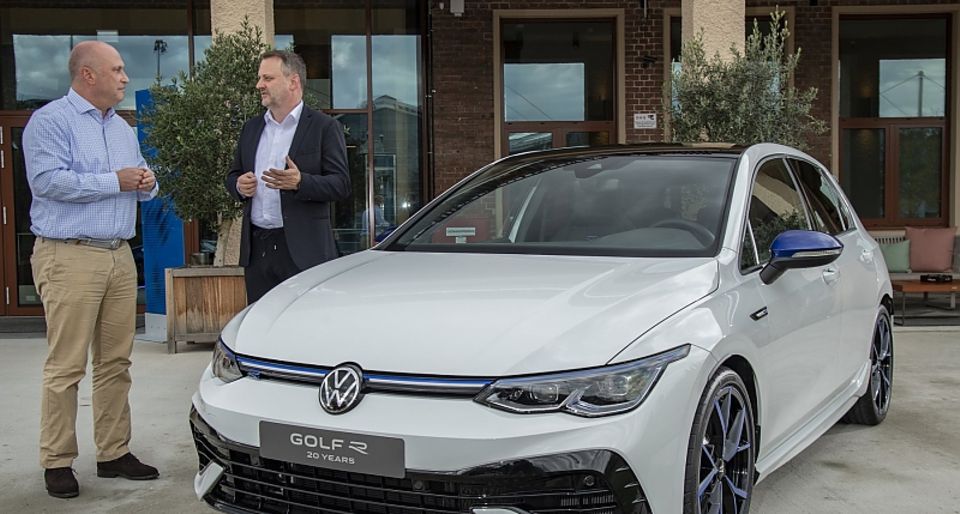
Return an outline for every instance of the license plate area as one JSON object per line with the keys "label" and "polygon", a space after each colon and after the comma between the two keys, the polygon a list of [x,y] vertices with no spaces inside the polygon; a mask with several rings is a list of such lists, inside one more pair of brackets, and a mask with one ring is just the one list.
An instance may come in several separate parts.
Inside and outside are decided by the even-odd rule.
{"label": "license plate area", "polygon": [[405,477],[404,444],[403,439],[358,434],[297,426],[261,421],[259,426],[260,438],[260,452],[262,457],[305,465],[352,472],[399,478]]}

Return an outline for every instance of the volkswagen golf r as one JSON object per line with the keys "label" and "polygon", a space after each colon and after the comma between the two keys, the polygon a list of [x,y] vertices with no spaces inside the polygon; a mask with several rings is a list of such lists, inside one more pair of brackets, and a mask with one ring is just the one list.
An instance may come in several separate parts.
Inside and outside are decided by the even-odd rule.
{"label": "volkswagen golf r", "polygon": [[767,143],[746,148],[669,146],[555,150],[508,157],[475,172],[423,209],[375,248],[314,267],[288,280],[236,316],[224,329],[211,364],[202,376],[190,416],[200,463],[194,489],[211,506],[229,512],[437,514],[593,513],[598,514],[748,513],[754,484],[801,451],[838,420],[877,425],[890,406],[893,362],[891,288],[883,257],[829,173],[808,154]]}

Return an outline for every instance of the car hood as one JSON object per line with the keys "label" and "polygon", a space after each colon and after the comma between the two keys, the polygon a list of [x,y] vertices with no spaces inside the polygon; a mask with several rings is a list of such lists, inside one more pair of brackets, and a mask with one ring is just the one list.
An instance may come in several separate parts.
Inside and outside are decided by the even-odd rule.
{"label": "car hood", "polygon": [[603,365],[636,338],[666,318],[717,288],[717,262],[709,258],[676,259],[365,251],[312,268],[279,285],[248,310],[239,325],[232,348],[240,355],[328,367],[351,361],[370,371],[459,376],[491,377],[571,369]]}

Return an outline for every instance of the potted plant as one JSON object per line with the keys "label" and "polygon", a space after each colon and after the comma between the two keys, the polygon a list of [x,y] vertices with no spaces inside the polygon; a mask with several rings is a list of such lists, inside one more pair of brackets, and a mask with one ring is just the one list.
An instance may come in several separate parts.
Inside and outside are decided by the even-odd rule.
{"label": "potted plant", "polygon": [[730,58],[724,59],[718,54],[710,58],[706,55],[701,34],[684,44],[681,54],[681,65],[675,69],[665,95],[666,102],[664,107],[669,123],[669,134],[674,142],[726,142],[746,145],[763,142],[778,143],[803,149],[808,148],[807,137],[824,133],[827,124],[809,114],[817,94],[816,87],[798,91],[791,82],[800,57],[799,48],[794,54],[785,54],[785,45],[789,32],[783,11],[771,12],[772,29],[768,35],[762,35],[756,20],[751,34],[746,39],[743,53],[732,48]]}
{"label": "potted plant", "polygon": [[247,304],[242,269],[237,266],[238,254],[240,206],[224,189],[224,177],[232,162],[239,134],[244,122],[263,111],[255,87],[260,55],[270,48],[262,39],[262,32],[245,21],[240,31],[232,33],[217,33],[191,76],[181,73],[171,86],[155,86],[151,89],[154,105],[145,112],[143,121],[147,127],[147,144],[156,150],[149,162],[180,219],[197,221],[216,228],[218,237],[212,266],[166,269],[166,281],[168,348],[176,352],[176,341],[215,341],[223,325]]}

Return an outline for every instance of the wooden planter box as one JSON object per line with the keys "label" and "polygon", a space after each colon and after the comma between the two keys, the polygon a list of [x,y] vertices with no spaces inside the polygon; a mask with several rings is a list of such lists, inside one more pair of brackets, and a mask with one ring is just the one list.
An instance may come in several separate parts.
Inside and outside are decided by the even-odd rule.
{"label": "wooden planter box", "polygon": [[242,267],[223,267],[197,266],[195,267],[169,268],[165,269],[166,297],[167,337],[168,353],[177,353],[177,342],[216,342],[223,326],[247,305],[244,278],[244,271]]}

